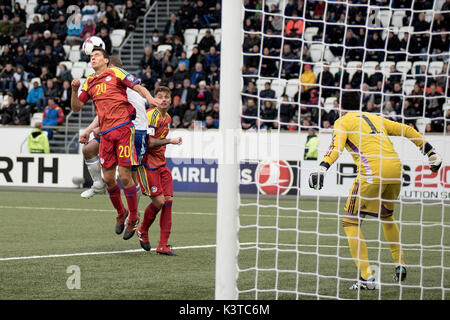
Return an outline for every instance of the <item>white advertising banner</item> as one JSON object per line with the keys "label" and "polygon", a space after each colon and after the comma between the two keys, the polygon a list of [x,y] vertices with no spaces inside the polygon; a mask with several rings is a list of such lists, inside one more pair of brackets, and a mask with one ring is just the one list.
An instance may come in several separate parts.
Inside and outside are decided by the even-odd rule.
{"label": "white advertising banner", "polygon": [[51,187],[74,188],[79,187],[72,182],[73,177],[83,177],[83,159],[81,154],[44,154],[28,153],[26,141],[28,135],[32,130],[29,128],[2,128],[0,131],[0,186],[29,187]]}
{"label": "white advertising banner", "polygon": [[[281,194],[297,194],[311,196],[319,194],[323,196],[347,196],[355,175],[356,167],[349,153],[345,149],[337,162],[327,171],[324,188],[319,191],[310,189],[308,185],[309,174],[319,165],[320,160],[327,150],[331,140],[331,133],[321,133],[319,137],[319,159],[304,161],[303,156],[307,136],[306,132],[295,133],[287,132],[250,131],[242,132],[229,132],[222,137],[217,130],[200,131],[179,129],[170,131],[169,137],[181,136],[184,144],[177,146],[171,145],[167,146],[166,156],[174,166],[175,173],[192,172],[200,170],[216,170],[221,144],[226,139],[240,139],[240,159],[244,167],[240,169],[247,174],[241,184],[254,184],[257,191],[269,194],[278,189]],[[0,128],[0,186],[15,186],[76,187],[72,182],[72,177],[81,177],[83,173],[83,162],[82,155],[48,154],[28,154],[26,150],[26,138],[31,131],[31,128]],[[427,158],[423,156],[417,147],[405,138],[390,137],[403,164],[403,187],[401,193],[402,198],[411,199],[450,199],[450,137],[439,135],[431,135],[426,137],[441,155],[444,161],[442,168],[437,174],[429,171]],[[208,189],[215,193],[216,178],[213,182],[208,179]],[[188,191],[194,186],[183,182],[179,190]],[[279,165],[273,160],[283,160],[283,164]],[[203,180],[191,183],[201,184]],[[256,165],[265,162],[264,166]],[[174,181],[179,176],[175,174]],[[282,168],[288,166],[287,171]],[[202,190],[201,186],[194,185]]]}

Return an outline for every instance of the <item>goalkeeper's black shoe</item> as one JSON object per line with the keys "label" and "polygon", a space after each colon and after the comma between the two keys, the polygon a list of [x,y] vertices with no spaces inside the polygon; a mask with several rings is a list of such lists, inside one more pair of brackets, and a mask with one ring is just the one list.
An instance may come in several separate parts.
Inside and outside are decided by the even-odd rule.
{"label": "goalkeeper's black shoe", "polygon": [[395,282],[403,281],[405,280],[407,275],[407,271],[405,267],[400,265],[401,266],[397,266],[395,270],[394,279]]}

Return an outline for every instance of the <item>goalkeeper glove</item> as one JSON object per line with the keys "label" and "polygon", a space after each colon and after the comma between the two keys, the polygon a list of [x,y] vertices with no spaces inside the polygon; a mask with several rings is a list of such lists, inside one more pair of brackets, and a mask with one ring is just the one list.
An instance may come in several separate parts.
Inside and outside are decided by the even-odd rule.
{"label": "goalkeeper glove", "polygon": [[317,189],[319,190],[323,187],[324,177],[327,170],[327,167],[320,165],[317,169],[310,174],[309,180],[309,184],[310,188]]}
{"label": "goalkeeper glove", "polygon": [[429,164],[430,166],[430,170],[433,172],[437,172],[440,168],[442,163],[442,159],[441,156],[436,153],[432,152],[431,152],[428,157]]}

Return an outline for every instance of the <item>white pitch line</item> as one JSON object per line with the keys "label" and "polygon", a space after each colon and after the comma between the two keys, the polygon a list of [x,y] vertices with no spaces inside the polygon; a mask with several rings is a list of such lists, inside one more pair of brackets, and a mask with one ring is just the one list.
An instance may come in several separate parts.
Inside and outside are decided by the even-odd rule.
{"label": "white pitch line", "polygon": [[[118,254],[127,253],[146,252],[142,249],[131,249],[129,250],[114,251],[94,252],[73,253],[67,254],[52,254],[48,255],[32,256],[12,257],[0,258],[0,261],[29,260],[34,259],[54,258],[67,257],[84,256],[99,255]],[[217,245],[199,245],[197,246],[193,246],[175,247],[172,249],[177,250],[190,249],[213,248]]]}
{"label": "white pitch line", "polygon": [[[99,209],[77,208],[66,208],[44,207],[38,207],[16,206],[0,206],[0,209],[16,209],[52,211],[67,211],[90,212],[114,212],[114,209]],[[449,227],[450,225],[445,223],[442,223],[438,221],[415,221],[403,220],[399,223],[410,224],[433,224],[439,226]],[[216,212],[195,212],[173,211],[172,213],[179,215],[195,215],[216,216]],[[240,214],[239,217],[255,217],[259,216],[261,218],[277,218],[277,215],[259,214]],[[321,216],[320,219],[327,220],[335,220],[342,216],[331,217]],[[289,219],[297,219],[297,216],[278,216],[278,218]],[[317,216],[313,217],[301,216],[302,219],[317,219]],[[307,213],[313,213],[311,212],[304,212]],[[296,210],[293,207],[292,210]]]}

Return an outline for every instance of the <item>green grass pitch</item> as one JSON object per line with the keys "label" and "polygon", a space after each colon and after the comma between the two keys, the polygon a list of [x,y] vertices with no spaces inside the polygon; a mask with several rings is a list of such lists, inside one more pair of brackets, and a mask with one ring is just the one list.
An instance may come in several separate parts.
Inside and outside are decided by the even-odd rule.
{"label": "green grass pitch", "polygon": [[[114,233],[115,213],[106,195],[83,201],[77,192],[4,191],[0,191],[0,299],[148,299],[193,300],[214,299],[216,218],[216,198],[203,196],[175,196],[173,208],[173,228],[170,241],[179,257],[158,256],[154,250],[159,238],[159,220],[157,219],[150,230],[151,253],[141,250],[136,236],[126,242]],[[369,249],[369,258],[378,268],[382,282],[380,290],[357,293],[345,289],[356,276],[356,269],[350,255],[337,211],[342,212],[343,202],[285,199],[265,199],[241,198],[239,244],[238,266],[241,270],[238,281],[241,299],[326,299],[331,298],[358,299],[450,299],[450,206],[439,204],[422,206],[411,204],[397,205],[395,217],[403,222],[401,232],[408,269],[408,280],[400,285],[393,282],[393,263],[378,220],[372,218],[364,222],[363,230]],[[80,289],[68,290],[67,281],[72,274],[67,272],[67,267],[76,265],[80,270]],[[150,200],[141,197],[140,208],[141,213]]]}

